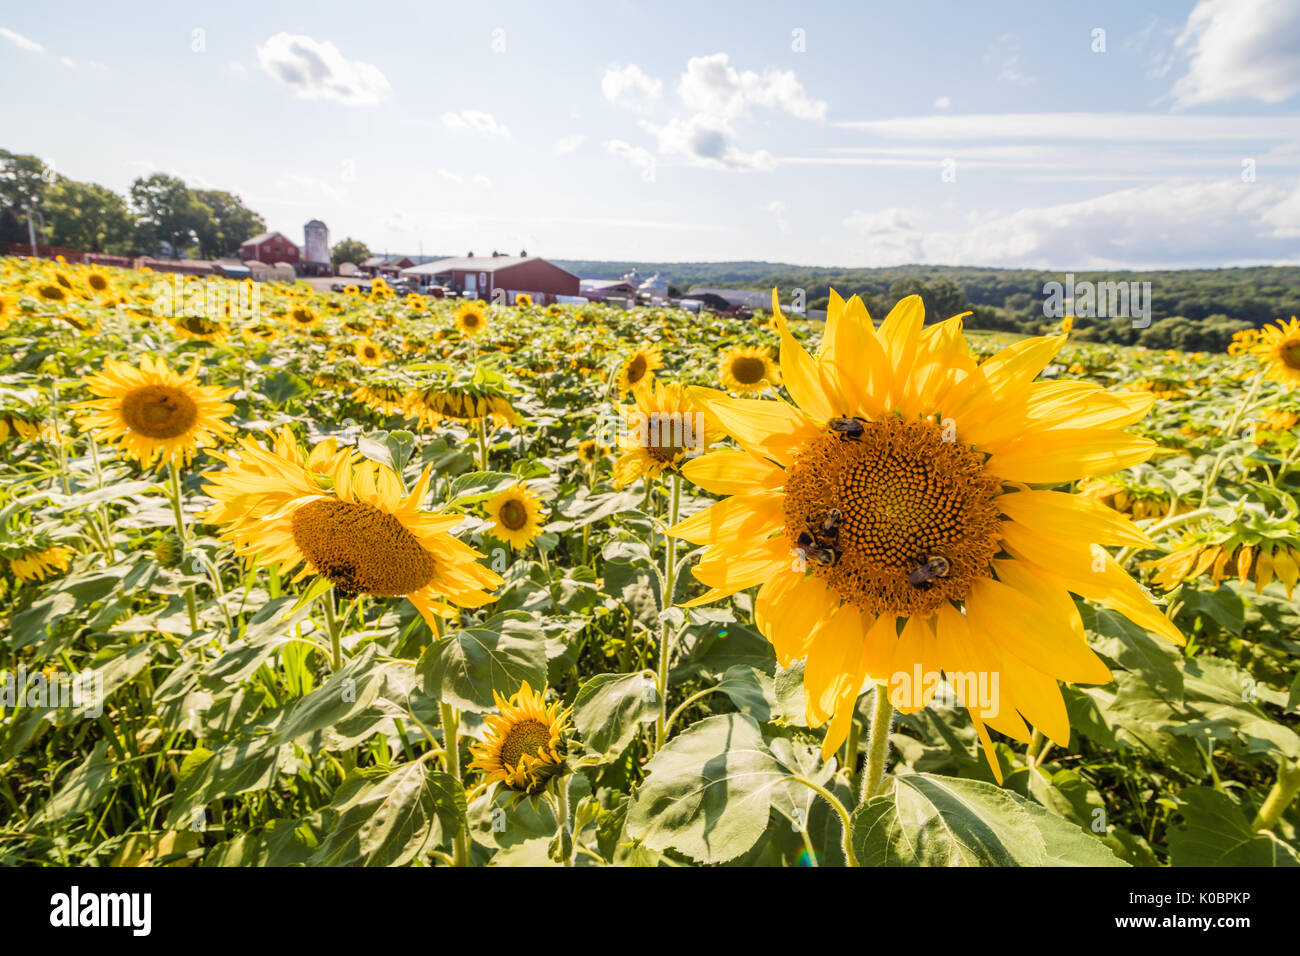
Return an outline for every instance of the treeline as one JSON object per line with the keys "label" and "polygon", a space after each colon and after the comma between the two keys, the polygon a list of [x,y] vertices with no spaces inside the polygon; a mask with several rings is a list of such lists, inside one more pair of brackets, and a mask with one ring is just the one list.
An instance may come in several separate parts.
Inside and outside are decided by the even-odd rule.
{"label": "treeline", "polygon": [[266,229],[264,217],[246,207],[238,196],[225,191],[192,189],[180,178],[160,173],[136,179],[125,197],[97,184],[72,180],[55,172],[38,157],[0,150],[0,242],[29,242],[29,214],[37,243],[109,254],[217,257],[234,256],[242,242]]}
{"label": "treeline", "polygon": [[[589,278],[616,278],[636,267],[643,276],[659,272],[667,276],[675,290],[684,293],[693,287],[771,290],[805,289],[808,309],[825,309],[831,287],[844,296],[862,295],[873,315],[884,315],[901,297],[918,292],[925,300],[929,317],[945,317],[969,308],[973,313],[967,320],[968,327],[1036,334],[1059,326],[1059,319],[1044,313],[1047,283],[1065,283],[1065,273],[1038,270],[916,265],[857,269],[810,267],[751,261],[716,263],[557,261],[562,267]],[[1150,325],[1141,329],[1128,318],[1075,318],[1076,339],[1164,348],[1222,351],[1236,331],[1300,313],[1300,266],[1263,266],[1240,268],[1111,272],[1075,271],[1075,283],[1151,283]]]}

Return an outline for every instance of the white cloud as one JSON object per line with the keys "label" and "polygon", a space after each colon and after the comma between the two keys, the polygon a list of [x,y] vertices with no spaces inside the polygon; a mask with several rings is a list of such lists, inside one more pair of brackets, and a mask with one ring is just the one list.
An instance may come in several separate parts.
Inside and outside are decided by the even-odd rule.
{"label": "white cloud", "polygon": [[27,51],[37,53],[44,53],[44,47],[40,44],[16,32],[4,27],[0,27],[0,36],[10,41],[14,46]]}
{"label": "white cloud", "polygon": [[469,132],[479,135],[491,137],[510,138],[510,133],[506,126],[498,122],[492,114],[482,111],[470,109],[464,109],[457,112],[444,112],[441,117],[442,124],[450,129],[460,132]]}
{"label": "white cloud", "polygon": [[801,119],[812,120],[824,119],[827,109],[827,102],[811,99],[792,71],[781,71],[769,68],[761,75],[752,71],[739,71],[729,63],[729,55],[723,51],[712,55],[692,57],[678,82],[677,89],[683,104],[697,112],[724,119],[735,119],[747,114],[752,106],[781,110]]}
{"label": "white cloud", "polygon": [[1032,85],[1037,82],[1038,77],[1028,74],[1021,59],[1021,46],[1019,38],[1014,33],[1006,33],[997,38],[983,57],[984,62],[994,64],[998,69],[998,80],[1024,86]]}
{"label": "white cloud", "polygon": [[330,100],[353,106],[373,106],[392,96],[392,89],[385,75],[377,66],[358,60],[348,60],[332,42],[282,32],[273,36],[257,47],[258,61],[264,72],[293,91],[294,95],[304,100]]}
{"label": "white cloud", "polygon": [[775,167],[775,160],[771,153],[762,149],[746,152],[735,145],[735,133],[725,120],[703,113],[698,113],[687,119],[674,118],[662,125],[655,125],[644,121],[639,125],[657,139],[657,151],[661,156],[682,158],[689,165],[722,170],[752,170],[769,171]]}
{"label": "white cloud", "polygon": [[60,56],[59,59],[60,64],[69,69],[75,70],[77,66],[76,62],[71,58],[66,56]]}
{"label": "white cloud", "polygon": [[660,98],[662,91],[662,81],[647,75],[635,63],[620,67],[608,67],[602,76],[601,87],[603,96],[608,102],[626,108],[639,109]]}
{"label": "white cloud", "polygon": [[584,134],[572,134],[558,138],[554,144],[554,152],[558,155],[564,155],[575,152],[584,143],[586,138]]}
{"label": "white cloud", "polygon": [[[872,265],[895,265],[918,262],[1058,269],[1108,269],[1205,267],[1264,262],[1296,261],[1295,236],[1300,233],[1295,214],[1300,208],[1300,181],[1281,187],[1221,180],[1176,180],[1109,193],[1076,202],[1027,208],[1006,215],[993,215],[959,229],[925,229],[907,210],[853,211],[843,225],[863,238],[859,253]],[[1231,261],[1225,261],[1223,238],[1233,236]]]}
{"label": "white cloud", "polygon": [[768,203],[762,208],[773,216],[776,225],[779,231],[784,232],[789,232],[789,222],[785,215],[786,211],[786,204],[782,201],[777,200]]}
{"label": "white cloud", "polygon": [[840,122],[837,126],[908,140],[983,140],[1020,139],[1038,142],[1054,140],[1075,141],[1236,141],[1271,141],[1300,138],[1300,116],[1257,117],[1123,113],[1027,113],[1013,114],[921,115],[880,120]]}
{"label": "white cloud", "polygon": [[642,178],[651,182],[655,178],[656,162],[655,157],[647,150],[642,147],[635,146],[622,140],[611,140],[604,143],[604,148],[607,153],[620,157],[642,170]]}
{"label": "white cloud", "polygon": [[948,109],[951,105],[951,99],[947,96],[940,96],[934,100],[933,105],[935,109]]}
{"label": "white cloud", "polygon": [[1300,92],[1300,5],[1293,0],[1201,0],[1191,13],[1176,46],[1189,58],[1189,70],[1174,86],[1171,93],[1177,105],[1186,106],[1246,98],[1256,99],[1268,103],[1280,103]]}

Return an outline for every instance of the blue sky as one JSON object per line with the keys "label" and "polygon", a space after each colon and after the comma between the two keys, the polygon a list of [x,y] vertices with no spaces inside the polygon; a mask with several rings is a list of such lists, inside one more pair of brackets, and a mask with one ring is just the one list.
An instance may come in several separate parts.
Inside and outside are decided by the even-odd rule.
{"label": "blue sky", "polygon": [[519,251],[561,258],[676,260],[754,259],[849,266],[937,263],[1054,268],[1177,267],[1300,262],[1300,1],[1214,0],[1154,3],[783,3],[426,3],[415,4],[91,4],[29,5],[0,11],[0,147],[41,155],[63,174],[125,191],[134,177],[163,169],[202,187],[230,189],[295,240],[307,218],[324,218],[334,239],[355,235],[377,251],[444,253]]}

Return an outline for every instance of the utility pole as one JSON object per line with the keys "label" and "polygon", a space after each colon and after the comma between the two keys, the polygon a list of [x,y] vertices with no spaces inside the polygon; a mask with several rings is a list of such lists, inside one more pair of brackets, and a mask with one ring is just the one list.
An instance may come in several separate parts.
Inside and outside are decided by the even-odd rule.
{"label": "utility pole", "polygon": [[32,219],[32,212],[30,204],[25,207],[29,236],[29,242],[31,247],[33,259],[38,256],[35,235],[35,231]]}

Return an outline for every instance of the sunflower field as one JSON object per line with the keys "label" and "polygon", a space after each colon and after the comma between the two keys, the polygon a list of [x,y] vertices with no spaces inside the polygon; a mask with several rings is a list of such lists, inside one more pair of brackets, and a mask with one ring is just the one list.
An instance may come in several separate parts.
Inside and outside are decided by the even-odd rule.
{"label": "sunflower field", "polygon": [[1238,338],[1229,354],[1188,354],[1070,343],[1069,330],[1037,338],[963,331],[961,317],[928,316],[915,295],[880,317],[833,293],[826,323],[772,313],[748,320],[654,308],[485,303],[396,295],[382,283],[338,293],[9,258],[0,272],[0,864],[124,866],[473,866],[1294,865],[1300,862],[1300,611],[1293,597],[1300,571],[1300,323],[1288,318]]}

